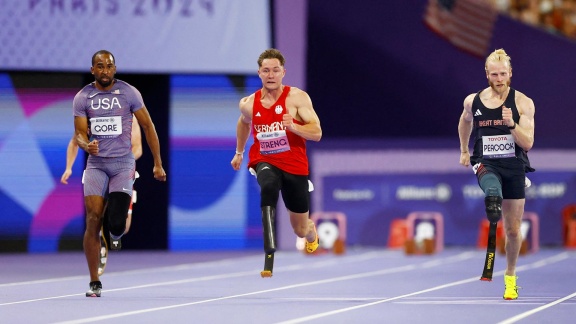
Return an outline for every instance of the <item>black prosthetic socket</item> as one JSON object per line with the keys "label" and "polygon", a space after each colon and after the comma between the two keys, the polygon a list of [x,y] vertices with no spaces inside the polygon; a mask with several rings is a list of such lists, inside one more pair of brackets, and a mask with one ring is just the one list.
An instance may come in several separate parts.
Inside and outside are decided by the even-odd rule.
{"label": "black prosthetic socket", "polygon": [[261,190],[260,189],[261,202],[260,206],[263,208],[266,206],[276,206],[279,199],[279,194],[281,187],[281,181],[278,175],[271,168],[271,166],[265,168],[268,164],[264,163],[260,163],[258,166],[257,180]]}
{"label": "black prosthetic socket", "polygon": [[497,188],[488,188],[486,192],[485,203],[486,211],[486,215],[488,219],[491,223],[497,223],[501,219],[502,215],[502,197],[498,195],[498,191]]}
{"label": "black prosthetic socket", "polygon": [[122,192],[113,192],[109,194],[107,207],[106,208],[105,216],[108,220],[109,229],[111,234],[117,237],[122,236],[125,230],[127,215],[131,200],[131,196],[129,194]]}
{"label": "black prosthetic socket", "polygon": [[502,197],[502,186],[500,180],[497,175],[491,172],[485,172],[479,176],[479,184],[484,192],[486,197],[491,196],[497,196]]}
{"label": "black prosthetic socket", "polygon": [[264,242],[264,249],[267,254],[275,253],[276,249],[275,228],[275,207],[267,206],[261,207],[262,213],[263,234]]}

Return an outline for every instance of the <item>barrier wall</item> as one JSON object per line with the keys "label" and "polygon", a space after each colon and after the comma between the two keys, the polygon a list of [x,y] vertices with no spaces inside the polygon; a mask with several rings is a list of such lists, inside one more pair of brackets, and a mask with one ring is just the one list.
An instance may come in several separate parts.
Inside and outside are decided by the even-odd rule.
{"label": "barrier wall", "polygon": [[[404,218],[413,211],[432,211],[441,213],[444,218],[444,240],[446,245],[476,245],[479,222],[485,218],[484,207],[484,196],[470,167],[466,168],[458,165],[459,152],[456,146],[454,150],[440,149],[432,150],[420,149],[402,150],[352,149],[316,149],[312,151],[313,179],[316,188],[312,207],[317,211],[337,211],[347,214],[347,243],[351,245],[365,245],[386,246],[392,219]],[[526,211],[538,214],[540,218],[540,245],[560,245],[562,241],[562,208],[575,200],[573,193],[576,189],[576,150],[563,151],[557,150],[534,150],[529,153],[531,163],[538,171],[528,174],[533,185],[526,190]],[[380,147],[387,147],[386,142]]]}

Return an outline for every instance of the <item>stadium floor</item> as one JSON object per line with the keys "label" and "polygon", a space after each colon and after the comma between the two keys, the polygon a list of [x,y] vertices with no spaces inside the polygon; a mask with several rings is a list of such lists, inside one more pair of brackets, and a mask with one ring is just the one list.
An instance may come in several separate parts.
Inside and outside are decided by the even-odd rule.
{"label": "stadium floor", "polygon": [[123,251],[111,253],[105,273],[101,278],[103,285],[102,298],[85,298],[89,282],[84,255],[80,252],[49,254],[0,254],[0,323],[87,323],[104,321],[108,323],[397,323],[545,323],[573,323],[576,312],[576,251],[561,249],[542,249],[538,252],[520,257],[517,270],[520,299],[512,301],[502,300],[504,255],[497,255],[493,282],[479,281],[486,252],[473,248],[448,248],[434,255],[407,255],[401,250],[366,248],[348,248],[345,254],[337,255],[329,253],[315,255],[280,251],[275,254],[274,277],[263,279],[259,274],[264,264],[264,254],[258,251],[218,252],[195,252]]}

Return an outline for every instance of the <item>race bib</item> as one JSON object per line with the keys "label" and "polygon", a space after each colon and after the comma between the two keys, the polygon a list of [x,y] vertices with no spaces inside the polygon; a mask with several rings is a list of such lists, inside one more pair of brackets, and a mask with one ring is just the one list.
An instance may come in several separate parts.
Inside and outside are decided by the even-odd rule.
{"label": "race bib", "polygon": [[280,153],[290,150],[290,146],[288,140],[285,129],[280,131],[266,132],[262,132],[257,134],[257,138],[260,144],[260,151],[263,155]]}
{"label": "race bib", "polygon": [[508,135],[482,136],[483,157],[489,159],[502,158],[515,157],[515,143],[512,134],[506,134]]}
{"label": "race bib", "polygon": [[91,134],[100,138],[109,138],[116,137],[122,134],[122,116],[110,116],[106,117],[102,117],[90,118],[91,130]]}

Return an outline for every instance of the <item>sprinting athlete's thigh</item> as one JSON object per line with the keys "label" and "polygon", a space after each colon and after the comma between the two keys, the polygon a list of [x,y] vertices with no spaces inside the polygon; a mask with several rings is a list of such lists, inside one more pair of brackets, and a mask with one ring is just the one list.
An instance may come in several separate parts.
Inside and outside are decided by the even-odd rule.
{"label": "sprinting athlete's thigh", "polygon": [[503,199],[525,199],[525,174],[523,165],[518,167],[516,168],[510,168],[506,169],[501,172]]}
{"label": "sprinting athlete's thigh", "polygon": [[308,176],[290,174],[290,173],[283,172],[283,183],[281,191],[286,208],[295,213],[305,213],[309,211],[310,199]]}
{"label": "sprinting athlete's thigh", "polygon": [[88,159],[87,166],[84,177],[84,192],[85,196],[92,195],[97,195],[106,197],[109,192],[124,192],[132,196],[133,185],[135,173],[135,161],[132,154],[122,157],[106,158],[90,156]]}
{"label": "sprinting athlete's thigh", "polygon": [[103,197],[107,197],[109,179],[107,174],[102,170],[95,168],[88,168],[84,171],[82,180],[84,193],[84,196],[90,196],[94,195]]}
{"label": "sprinting athlete's thigh", "polygon": [[108,165],[110,178],[109,187],[109,192],[123,192],[128,194],[132,197],[134,178],[135,180],[135,160],[132,155],[122,157],[114,158]]}

